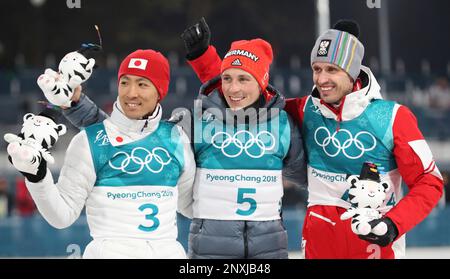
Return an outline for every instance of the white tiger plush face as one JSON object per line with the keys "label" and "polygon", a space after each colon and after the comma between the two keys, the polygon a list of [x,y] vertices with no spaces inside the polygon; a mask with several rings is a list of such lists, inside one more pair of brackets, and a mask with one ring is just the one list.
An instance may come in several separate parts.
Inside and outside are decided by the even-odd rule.
{"label": "white tiger plush face", "polygon": [[32,113],[28,113],[24,115],[23,120],[24,122],[21,131],[22,136],[26,140],[28,139],[33,140],[43,148],[48,149],[52,147],[56,143],[60,136],[65,134],[67,130],[66,126],[63,124],[57,124],[51,119],[47,117],[39,115],[35,115]]}
{"label": "white tiger plush face", "polygon": [[351,204],[355,207],[360,208],[367,208],[378,209],[383,203],[386,198],[386,193],[390,190],[390,185],[386,182],[380,182],[380,183],[370,180],[361,180],[355,175],[351,175],[347,180],[351,185],[349,191],[349,200]]}
{"label": "white tiger plush face", "polygon": [[72,77],[77,76],[80,78],[79,81],[80,84],[86,80],[91,76],[95,64],[95,60],[92,58],[88,59],[82,54],[76,51],[66,54],[60,62],[59,67],[59,71],[62,75],[65,81],[68,82],[70,81]]}

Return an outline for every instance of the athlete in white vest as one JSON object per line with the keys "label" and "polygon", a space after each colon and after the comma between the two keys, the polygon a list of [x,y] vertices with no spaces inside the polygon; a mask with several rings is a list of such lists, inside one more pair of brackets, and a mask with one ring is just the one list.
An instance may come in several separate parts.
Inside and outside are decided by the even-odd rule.
{"label": "athlete in white vest", "polygon": [[162,109],[159,103],[167,93],[170,73],[168,61],[161,53],[151,50],[138,50],[126,57],[120,67],[118,77],[119,81],[118,88],[119,95],[110,118],[102,122],[88,127],[73,138],[68,148],[58,181],[55,185],[51,172],[47,169],[40,177],[27,176],[26,184],[41,214],[55,228],[66,228],[76,220],[85,206],[89,228],[93,240],[86,248],[83,258],[186,258],[186,253],[177,239],[176,210],[190,218],[192,214],[192,186],[195,173],[195,163],[189,140],[180,127],[165,121],[161,121]]}

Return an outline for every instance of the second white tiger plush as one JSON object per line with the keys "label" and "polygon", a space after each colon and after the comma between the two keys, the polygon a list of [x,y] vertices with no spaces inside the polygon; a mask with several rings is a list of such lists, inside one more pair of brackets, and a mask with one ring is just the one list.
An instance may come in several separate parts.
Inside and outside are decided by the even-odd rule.
{"label": "second white tiger plush", "polygon": [[377,227],[372,228],[369,223],[372,220],[381,218],[382,216],[378,210],[383,204],[386,198],[386,192],[390,189],[390,185],[386,182],[382,182],[381,183],[376,165],[365,162],[360,177],[352,174],[346,181],[351,185],[348,193],[350,202],[352,206],[345,213],[341,215],[341,220],[352,218],[351,228],[354,233],[360,235],[368,235],[371,231],[377,235],[384,235],[387,230],[385,223],[380,223]]}
{"label": "second white tiger plush", "polygon": [[23,125],[19,135],[8,133],[4,135],[4,139],[8,142],[7,151],[11,162],[15,168],[24,173],[34,176],[38,175],[38,171],[44,171],[42,169],[44,161],[51,164],[54,163],[54,159],[49,150],[58,140],[60,136],[64,135],[67,130],[65,124],[55,124],[55,112],[49,109],[46,109],[38,115],[31,113],[25,114],[23,118]]}

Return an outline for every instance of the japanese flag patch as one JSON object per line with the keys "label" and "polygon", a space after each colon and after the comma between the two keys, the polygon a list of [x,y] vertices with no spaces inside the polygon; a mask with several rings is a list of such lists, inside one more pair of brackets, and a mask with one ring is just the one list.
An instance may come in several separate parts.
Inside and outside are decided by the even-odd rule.
{"label": "japanese flag patch", "polygon": [[146,69],[148,63],[148,60],[144,59],[132,58],[129,63],[128,68],[134,68],[143,70],[147,70]]}

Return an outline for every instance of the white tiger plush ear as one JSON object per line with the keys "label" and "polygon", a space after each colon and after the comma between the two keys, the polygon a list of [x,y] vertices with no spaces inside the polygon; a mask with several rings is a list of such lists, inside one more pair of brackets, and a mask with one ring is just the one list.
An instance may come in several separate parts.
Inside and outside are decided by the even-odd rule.
{"label": "white tiger plush ear", "polygon": [[387,182],[383,182],[380,184],[384,187],[384,191],[387,192],[389,191],[391,187],[389,183]]}
{"label": "white tiger plush ear", "polygon": [[23,139],[21,138],[20,137],[16,135],[11,133],[8,133],[4,135],[4,140],[9,143],[18,142],[19,142]]}
{"label": "white tiger plush ear", "polygon": [[89,60],[88,58],[88,65],[86,66],[86,70],[92,70],[94,68],[95,64],[95,60],[94,58],[90,58]]}
{"label": "white tiger plush ear", "polygon": [[352,175],[347,178],[347,182],[351,184],[352,185],[354,185],[357,181],[358,183],[359,179],[357,175]]}
{"label": "white tiger plush ear", "polygon": [[24,122],[28,120],[30,118],[36,116],[32,113],[28,113],[24,115],[23,120]]}
{"label": "white tiger plush ear", "polygon": [[56,130],[59,136],[60,136],[64,135],[67,131],[67,129],[65,125],[63,124],[58,124]]}

